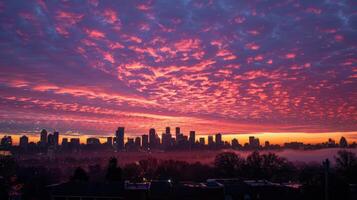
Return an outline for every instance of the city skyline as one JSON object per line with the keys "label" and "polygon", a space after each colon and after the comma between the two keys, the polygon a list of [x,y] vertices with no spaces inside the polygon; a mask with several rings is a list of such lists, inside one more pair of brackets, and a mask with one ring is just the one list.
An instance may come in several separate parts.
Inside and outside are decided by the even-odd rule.
{"label": "city skyline", "polygon": [[[329,140],[338,141],[343,137],[347,139],[351,144],[357,142],[353,136],[339,132],[327,135],[330,137],[326,137],[326,133],[318,136],[305,133],[305,138],[301,136],[303,133],[298,133],[293,136],[291,132],[287,137],[282,137],[281,134],[264,133],[254,134],[223,134],[219,132],[207,135],[203,134],[199,134],[194,130],[186,131],[188,132],[182,131],[181,127],[165,127],[161,129],[150,128],[147,132],[137,135],[132,135],[128,132],[124,131],[125,127],[118,127],[112,134],[104,135],[76,135],[60,134],[59,130],[50,131],[43,129],[37,133],[31,134],[13,135],[0,134],[0,138],[11,136],[13,145],[19,145],[22,137],[26,136],[27,142],[31,142],[40,144],[47,140],[47,137],[51,137],[52,143],[60,144],[63,139],[67,140],[72,139],[78,139],[80,144],[87,144],[88,140],[96,140],[100,143],[104,144],[108,142],[108,138],[112,139],[113,146],[116,142],[116,137],[120,137],[122,142],[118,148],[122,149],[129,140],[135,140],[136,138],[140,138],[140,144],[144,139],[141,137],[147,137],[145,142],[152,143],[149,141],[159,140],[155,143],[164,144],[164,141],[169,141],[173,139],[172,143],[175,143],[177,139],[183,136],[186,137],[186,142],[196,143],[195,142],[201,143],[202,138],[204,144],[208,145],[211,136],[212,141],[215,143],[217,134],[220,135],[220,140],[223,142],[228,142],[231,146],[234,140],[242,144],[251,143],[250,139],[251,137],[259,138],[262,145],[266,142],[275,145],[284,145],[285,143],[296,142],[315,145],[322,144]],[[164,137],[169,135],[169,139]]]}
{"label": "city skyline", "polygon": [[271,2],[187,1],[152,1],[142,2],[90,1],[48,2],[39,0],[22,2],[6,1],[0,3],[0,48],[0,135],[13,135],[17,138],[23,134],[34,135],[43,128],[50,130],[54,128],[63,134],[85,137],[106,137],[119,125],[125,126],[129,133],[134,136],[145,133],[152,127],[182,127],[187,135],[192,130],[201,135],[222,133],[224,139],[235,134],[262,135],[277,143],[291,138],[295,140],[299,138],[313,143],[344,135],[351,141],[357,141],[357,92],[356,43],[357,19],[352,2],[313,1]]}

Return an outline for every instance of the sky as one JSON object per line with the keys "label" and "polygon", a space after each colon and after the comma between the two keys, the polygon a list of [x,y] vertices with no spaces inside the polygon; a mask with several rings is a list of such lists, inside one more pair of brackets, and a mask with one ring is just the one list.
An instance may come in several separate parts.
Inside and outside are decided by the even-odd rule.
{"label": "sky", "polygon": [[39,133],[40,129],[57,130],[66,135],[92,135],[103,136],[113,134],[118,126],[124,126],[128,135],[141,135],[153,127],[160,133],[168,126],[179,126],[187,134],[189,130],[195,130],[199,134],[213,134],[219,132],[226,134],[274,133],[286,138],[297,133],[326,135],[344,132],[357,140],[357,1],[314,0],[298,1],[253,1],[220,0],[210,1],[189,0],[175,1],[164,0],[156,1],[25,1],[9,0],[0,2],[0,134],[10,134]]}

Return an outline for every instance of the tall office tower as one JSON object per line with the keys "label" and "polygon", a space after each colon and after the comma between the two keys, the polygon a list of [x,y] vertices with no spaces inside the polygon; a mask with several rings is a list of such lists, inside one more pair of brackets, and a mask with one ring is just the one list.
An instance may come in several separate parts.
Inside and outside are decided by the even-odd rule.
{"label": "tall office tower", "polygon": [[55,145],[54,136],[53,134],[48,134],[47,140],[47,144],[50,146],[54,146]]}
{"label": "tall office tower", "polygon": [[106,145],[107,144],[109,146],[113,146],[113,137],[107,137]]}
{"label": "tall office tower", "polygon": [[156,148],[156,144],[157,146],[156,141],[157,141],[156,138],[156,132],[154,128],[151,128],[149,131],[149,139],[150,149],[152,149]]}
{"label": "tall office tower", "polygon": [[54,145],[57,146],[59,145],[59,133],[60,132],[56,131],[53,133],[54,139]]}
{"label": "tall office tower", "polygon": [[170,127],[166,127],[165,129],[165,133],[170,134],[171,134],[171,130]]}
{"label": "tall office tower", "polygon": [[24,135],[20,137],[20,140],[19,144],[20,148],[27,148],[28,144],[28,137]]}
{"label": "tall office tower", "polygon": [[116,135],[116,142],[117,150],[123,150],[125,146],[124,145],[124,127],[118,127],[118,128],[115,135]]}
{"label": "tall office tower", "polygon": [[202,146],[206,145],[205,144],[205,138],[201,137],[200,139],[199,137],[199,144]]}
{"label": "tall office tower", "polygon": [[253,149],[258,149],[260,147],[260,143],[259,138],[255,138],[254,136],[250,136],[249,139],[249,147]]}
{"label": "tall office tower", "polygon": [[172,141],[172,137],[170,133],[163,133],[162,136],[162,145],[164,149],[170,148],[171,146]]}
{"label": "tall office tower", "polygon": [[180,127],[176,127],[175,130],[175,134],[176,140],[176,142],[178,137],[179,139],[180,132],[181,134]]}
{"label": "tall office tower", "polygon": [[40,134],[40,144],[45,145],[47,144],[47,131],[44,129],[43,128]]}
{"label": "tall office tower", "polygon": [[222,135],[219,133],[215,135],[215,141],[217,146],[222,146],[223,144],[222,139]]}
{"label": "tall office tower", "polygon": [[191,146],[195,144],[196,139],[195,138],[195,131],[190,131],[189,138],[189,142]]}
{"label": "tall office tower", "polygon": [[208,145],[209,147],[213,147],[214,145],[213,136],[211,135],[209,136],[208,137]]}
{"label": "tall office tower", "polygon": [[253,136],[249,136],[249,144],[251,147],[254,143],[255,137]]}
{"label": "tall office tower", "polygon": [[135,148],[139,149],[141,146],[141,138],[140,137],[136,137],[134,142],[135,144]]}
{"label": "tall office tower", "polygon": [[142,135],[142,148],[143,150],[147,150],[149,146],[149,140],[148,135],[144,135],[146,134]]}

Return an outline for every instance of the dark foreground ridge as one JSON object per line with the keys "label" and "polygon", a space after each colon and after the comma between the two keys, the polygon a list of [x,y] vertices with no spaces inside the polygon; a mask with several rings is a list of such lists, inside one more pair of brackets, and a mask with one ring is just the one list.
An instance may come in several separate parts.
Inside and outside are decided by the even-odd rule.
{"label": "dark foreground ridge", "polygon": [[245,158],[233,152],[218,153],[211,164],[203,164],[199,162],[189,163],[185,161],[169,160],[160,160],[153,158],[142,159],[136,162],[119,165],[116,157],[111,157],[105,166],[92,161],[88,162],[77,161],[75,157],[70,157],[60,161],[53,159],[41,157],[42,162],[32,159],[23,160],[12,156],[0,156],[0,199],[34,199],[45,200],[49,199],[58,200],[130,199],[164,200],[175,199],[191,200],[195,199],[250,200],[273,199],[310,200],[355,200],[357,196],[357,157],[353,152],[340,149],[332,163],[327,159],[322,163],[293,163],[284,158],[269,152],[263,153],[255,151]]}

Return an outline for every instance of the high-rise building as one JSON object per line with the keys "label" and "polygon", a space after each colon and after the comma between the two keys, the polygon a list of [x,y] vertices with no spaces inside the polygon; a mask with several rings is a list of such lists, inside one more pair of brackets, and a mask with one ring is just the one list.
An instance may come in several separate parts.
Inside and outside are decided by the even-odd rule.
{"label": "high-rise building", "polygon": [[150,149],[153,149],[157,147],[157,144],[156,143],[157,141],[156,136],[157,138],[156,133],[156,132],[154,128],[151,128],[149,131],[149,139]]}
{"label": "high-rise building", "polygon": [[172,144],[171,145],[172,141],[172,137],[170,133],[163,133],[162,136],[162,145],[164,149],[170,148]]}
{"label": "high-rise building", "polygon": [[47,139],[47,144],[50,146],[54,146],[55,144],[55,139],[53,134],[48,134]]}
{"label": "high-rise building", "polygon": [[222,138],[222,134],[219,133],[215,135],[215,142],[217,146],[222,146],[223,145]]}
{"label": "high-rise building", "polygon": [[28,144],[28,137],[24,135],[20,137],[20,139],[19,144],[20,148],[27,148]]}
{"label": "high-rise building", "polygon": [[146,134],[142,135],[142,149],[147,150],[149,147],[149,140],[148,135],[144,135]]}
{"label": "high-rise building", "polygon": [[166,127],[165,129],[165,133],[170,134],[171,134],[171,130],[170,127]]}
{"label": "high-rise building", "polygon": [[195,131],[190,131],[189,142],[191,146],[194,145],[196,140],[195,135]]}
{"label": "high-rise building", "polygon": [[60,132],[56,131],[53,133],[54,139],[54,145],[57,146],[59,145],[59,133]]}
{"label": "high-rise building", "polygon": [[258,149],[260,147],[260,143],[259,138],[255,138],[254,136],[250,136],[249,139],[249,148],[256,149]]}
{"label": "high-rise building", "polygon": [[116,135],[116,142],[117,150],[123,150],[124,148],[124,127],[118,127],[118,128],[115,135]]}
{"label": "high-rise building", "polygon": [[140,137],[136,137],[134,142],[135,144],[135,146],[138,150],[141,146],[141,138]]}
{"label": "high-rise building", "polygon": [[202,146],[206,145],[205,144],[205,138],[201,137],[200,139],[199,137],[199,144]]}
{"label": "high-rise building", "polygon": [[12,146],[12,138],[11,136],[7,136],[5,135],[1,140],[0,144],[1,144],[2,147],[8,148]]}
{"label": "high-rise building", "polygon": [[40,134],[40,142],[42,145],[46,145],[47,143],[47,131],[44,129],[43,128]]}
{"label": "high-rise building", "polygon": [[176,141],[178,139],[180,134],[181,134],[180,127],[176,127],[175,129],[175,133]]}
{"label": "high-rise building", "polygon": [[213,137],[214,136],[210,135],[208,137],[208,145],[209,147],[213,147],[214,145]]}
{"label": "high-rise building", "polygon": [[106,144],[109,146],[113,146],[113,137],[107,137]]}
{"label": "high-rise building", "polygon": [[348,143],[345,137],[341,137],[339,142],[339,146],[343,148],[344,148],[348,147]]}

